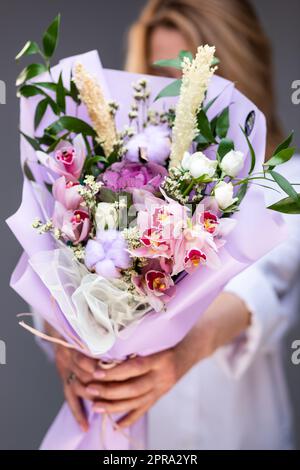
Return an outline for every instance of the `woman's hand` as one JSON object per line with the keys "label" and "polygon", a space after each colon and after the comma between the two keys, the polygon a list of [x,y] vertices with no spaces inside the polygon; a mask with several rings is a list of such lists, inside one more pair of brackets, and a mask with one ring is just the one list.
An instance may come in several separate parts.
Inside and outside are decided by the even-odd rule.
{"label": "woman's hand", "polygon": [[193,365],[209,356],[219,347],[229,342],[246,329],[250,322],[250,314],[246,306],[240,298],[233,294],[227,293],[221,293],[201,317],[198,322],[185,338],[176,347],[145,357],[137,357],[126,361],[110,369],[103,370],[98,364],[98,360],[89,358],[76,351],[59,346],[56,347],[56,364],[63,381],[65,396],[74,415],[83,430],[88,430],[88,425],[81,398],[94,401],[93,409],[100,413],[119,413],[124,415],[118,422],[119,426],[124,427],[130,426],[152,407],[155,402],[172,388],[176,383]]}
{"label": "woman's hand", "polygon": [[100,382],[91,383],[88,387],[89,391],[94,394],[95,400],[93,408],[96,412],[103,413],[127,413],[117,424],[122,427],[128,427],[141,417],[159,398],[170,390],[184,373],[185,369],[179,355],[179,348],[173,348],[168,350],[145,357],[138,357],[130,359],[111,369],[103,371],[104,375]]}
{"label": "woman's hand", "polygon": [[93,400],[93,394],[88,391],[87,387],[90,382],[96,379],[97,375],[101,375],[101,371],[96,372],[97,366],[97,360],[89,358],[77,351],[62,346],[58,345],[55,348],[55,357],[56,365],[62,380],[65,398],[68,403],[74,417],[84,432],[88,430],[88,423],[82,400],[84,398],[89,400]]}
{"label": "woman's hand", "polygon": [[126,414],[116,423],[121,427],[125,428],[131,425],[149,410],[157,400],[167,393],[196,362],[208,356],[211,352],[205,328],[201,327],[201,339],[198,331],[197,336],[199,347],[194,347],[195,333],[191,334],[175,347],[149,356],[129,359],[111,369],[103,371],[103,377],[98,383],[92,382],[87,389],[95,396],[93,409],[100,413],[117,413]]}
{"label": "woman's hand", "polygon": [[229,342],[246,329],[250,322],[250,314],[246,306],[240,298],[231,293],[222,293],[210,306],[187,336],[176,347],[149,356],[130,359],[111,369],[102,371],[103,377],[99,377],[100,383],[93,382],[88,385],[87,390],[94,398],[94,410],[100,413],[118,413],[125,414],[117,424],[122,427],[130,426],[149,410],[158,399],[170,390],[183,375],[196,363],[208,357],[219,347]]}

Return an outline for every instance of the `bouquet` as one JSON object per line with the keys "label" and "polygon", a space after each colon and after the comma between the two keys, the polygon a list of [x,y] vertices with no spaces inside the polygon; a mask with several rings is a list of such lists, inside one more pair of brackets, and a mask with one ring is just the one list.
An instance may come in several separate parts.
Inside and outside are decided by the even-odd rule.
{"label": "bouquet", "polygon": [[[200,46],[195,56],[183,50],[176,59],[161,61],[156,66],[172,66],[182,70],[182,79],[174,81],[167,78],[145,76],[103,69],[95,51],[61,61],[58,66],[50,67],[50,60],[56,48],[60,19],[59,15],[44,34],[42,50],[36,43],[28,42],[18,56],[40,54],[44,62],[30,65],[22,71],[17,81],[21,105],[21,157],[24,174],[23,200],[20,209],[8,222],[25,250],[12,278],[12,287],[63,336],[64,340],[54,340],[21,321],[22,326],[51,341],[59,341],[67,347],[76,348],[107,363],[124,360],[132,354],[145,355],[173,346],[184,337],[217,294],[229,280],[283,240],[285,233],[279,212],[300,213],[300,199],[292,185],[275,170],[276,166],[288,161],[294,153],[291,134],[265,163],[265,119],[261,112],[229,82],[214,75],[218,64],[214,47]],[[43,444],[43,448],[129,448],[133,441],[114,428],[113,421],[90,412],[91,429],[85,436],[77,426],[65,404]],[[260,185],[271,185],[275,183],[287,194],[284,198],[266,210]],[[142,423],[138,423],[128,433],[142,436]],[[258,232],[261,238],[254,245],[253,238]],[[63,426],[64,437],[56,430]],[[106,428],[100,440],[101,426]]]}

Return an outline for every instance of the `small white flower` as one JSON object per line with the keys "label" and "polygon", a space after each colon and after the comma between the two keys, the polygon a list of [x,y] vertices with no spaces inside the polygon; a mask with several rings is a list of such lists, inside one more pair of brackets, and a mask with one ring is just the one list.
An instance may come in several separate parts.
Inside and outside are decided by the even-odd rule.
{"label": "small white flower", "polygon": [[201,152],[197,152],[192,155],[185,151],[181,164],[183,169],[188,170],[194,178],[198,178],[206,174],[211,179],[215,174],[216,169],[217,165],[217,161],[211,160],[207,157]]}
{"label": "small white flower", "polygon": [[239,151],[231,150],[224,156],[221,162],[220,166],[223,172],[227,175],[231,177],[233,177],[237,176],[239,172],[240,172],[244,165],[244,155],[243,153]]}
{"label": "small white flower", "polygon": [[232,183],[227,183],[223,181],[220,181],[215,187],[214,192],[215,198],[217,202],[220,209],[224,210],[230,206],[235,202],[238,201],[236,200],[238,199],[233,197],[233,191],[234,189]]}
{"label": "small white flower", "polygon": [[189,170],[189,163],[191,158],[191,154],[189,152],[185,152],[182,159],[181,164],[182,168],[186,170]]}
{"label": "small white flower", "polygon": [[102,202],[98,204],[96,212],[95,217],[97,228],[98,229],[106,230],[109,229],[113,229],[117,228],[118,224],[118,211],[115,206],[114,204],[103,202]]}

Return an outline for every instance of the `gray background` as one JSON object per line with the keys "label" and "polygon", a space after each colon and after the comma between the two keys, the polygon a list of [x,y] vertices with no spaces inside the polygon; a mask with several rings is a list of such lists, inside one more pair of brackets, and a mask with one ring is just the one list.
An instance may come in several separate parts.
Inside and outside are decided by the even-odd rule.
{"label": "gray background", "polygon": [[[133,21],[144,2],[143,0],[76,0],[70,1],[11,0],[0,3],[0,79],[7,83],[7,105],[0,105],[0,137],[1,171],[0,190],[1,220],[1,291],[0,338],[6,342],[7,350],[7,365],[0,367],[0,449],[37,449],[43,435],[60,406],[62,398],[60,386],[54,369],[39,350],[30,334],[22,330],[17,324],[16,313],[27,311],[26,307],[8,286],[10,275],[20,255],[20,247],[4,223],[4,219],[17,209],[21,196],[21,172],[19,167],[18,138],[17,126],[18,118],[18,102],[15,96],[14,81],[20,66],[16,66],[13,58],[27,39],[39,39],[44,29],[60,10],[63,19],[61,44],[56,57],[60,58],[98,48],[103,62],[107,67],[122,68],[125,48],[125,34],[129,24]],[[291,105],[291,82],[300,78],[300,65],[299,61],[300,39],[299,31],[300,5],[299,0],[276,1],[272,0],[254,0],[260,15],[274,46],[275,62],[277,77],[276,81],[281,118],[286,129],[295,129],[297,136],[297,144],[300,148],[300,131],[299,120],[300,106]],[[286,343],[286,367],[295,409],[295,421],[298,426],[298,448],[300,448],[300,406],[297,402],[300,388],[300,366],[292,366],[289,359],[291,339],[300,339],[300,327],[294,329]]]}

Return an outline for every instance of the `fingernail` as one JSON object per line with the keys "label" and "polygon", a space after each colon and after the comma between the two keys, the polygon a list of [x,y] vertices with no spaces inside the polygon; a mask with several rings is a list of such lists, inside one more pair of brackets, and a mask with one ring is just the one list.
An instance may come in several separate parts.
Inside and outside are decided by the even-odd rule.
{"label": "fingernail", "polygon": [[88,393],[95,397],[99,397],[100,395],[99,390],[93,387],[87,387],[86,390]]}
{"label": "fingernail", "polygon": [[94,406],[93,409],[94,412],[99,413],[104,413],[107,411],[102,407],[100,407]]}
{"label": "fingernail", "polygon": [[105,375],[106,375],[104,371],[98,370],[96,370],[93,375],[94,377],[94,378],[98,379],[102,380],[101,379],[105,377]]}
{"label": "fingernail", "polygon": [[80,426],[82,430],[82,431],[86,433],[87,432],[89,428],[87,424],[81,424]]}

